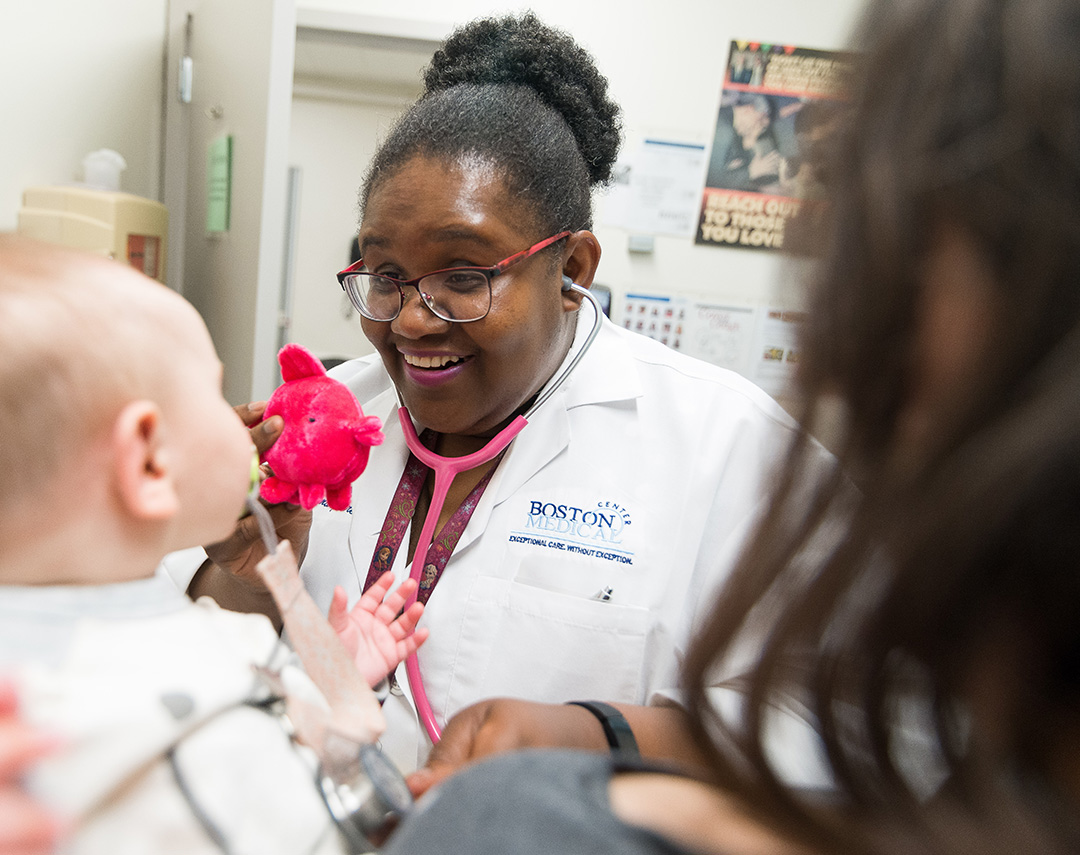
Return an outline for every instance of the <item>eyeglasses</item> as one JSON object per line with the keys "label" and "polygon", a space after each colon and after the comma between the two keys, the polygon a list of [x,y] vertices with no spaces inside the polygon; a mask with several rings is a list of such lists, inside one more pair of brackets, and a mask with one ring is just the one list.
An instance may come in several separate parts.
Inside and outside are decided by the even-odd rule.
{"label": "eyeglasses", "polygon": [[439,270],[410,280],[403,280],[361,270],[364,262],[362,258],[337,274],[338,281],[354,306],[363,316],[371,320],[385,322],[397,318],[405,302],[405,287],[414,287],[429,310],[442,320],[459,323],[481,320],[488,314],[491,304],[491,279],[569,235],[571,231],[563,231],[505,259],[490,267],[462,267]]}

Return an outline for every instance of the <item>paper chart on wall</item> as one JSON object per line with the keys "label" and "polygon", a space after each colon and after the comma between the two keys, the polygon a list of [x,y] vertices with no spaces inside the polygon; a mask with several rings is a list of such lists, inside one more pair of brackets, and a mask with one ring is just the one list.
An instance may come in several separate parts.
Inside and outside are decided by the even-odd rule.
{"label": "paper chart on wall", "polygon": [[756,309],[749,307],[739,307],[697,303],[692,306],[686,325],[687,345],[683,348],[689,355],[748,376],[755,326]]}
{"label": "paper chart on wall", "polygon": [[662,295],[627,294],[623,306],[623,326],[660,342],[673,349],[718,366],[749,376],[753,364],[752,353],[758,331],[756,321],[758,310],[753,307],[727,306]]}
{"label": "paper chart on wall", "polygon": [[798,361],[798,326],[805,316],[803,312],[773,307],[749,306],[729,306],[660,295],[627,294],[623,303],[622,324],[625,328],[654,339],[675,350],[745,376],[773,397],[782,397],[790,392],[790,386]]}
{"label": "paper chart on wall", "polygon": [[623,327],[654,339],[677,351],[684,351],[686,326],[689,303],[686,299],[659,295],[627,294],[623,306]]}
{"label": "paper chart on wall", "polygon": [[616,166],[615,179],[602,201],[604,225],[620,227],[639,234],[658,234],[692,238],[696,229],[702,177],[705,165],[706,150],[704,145],[646,139],[631,158],[619,162]]}

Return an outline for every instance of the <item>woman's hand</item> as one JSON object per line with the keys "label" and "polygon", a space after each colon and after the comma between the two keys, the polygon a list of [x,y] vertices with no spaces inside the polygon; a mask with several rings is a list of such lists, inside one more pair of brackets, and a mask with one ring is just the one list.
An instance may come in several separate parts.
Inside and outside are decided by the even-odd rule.
{"label": "woman's hand", "polygon": [[33,800],[20,785],[19,778],[35,760],[55,749],[56,741],[35,731],[18,719],[16,698],[12,687],[6,683],[0,683],[0,855],[26,855],[52,853],[58,843],[61,827],[60,822],[41,805]]}
{"label": "woman's hand", "polygon": [[407,777],[407,781],[412,794],[417,797],[462,767],[487,756],[529,747],[561,747],[603,751],[610,750],[603,730],[596,718],[587,710],[579,706],[542,703],[504,698],[482,700],[461,710],[448,721],[439,742],[433,747],[425,766]]}
{"label": "woman's hand", "polygon": [[[205,595],[211,596],[224,607],[242,611],[261,611],[276,620],[276,610],[256,569],[257,564],[267,554],[256,517],[249,514],[238,521],[232,535],[217,543],[204,546],[210,560],[197,572],[187,592],[193,598]],[[296,504],[266,505],[274,524],[278,538],[290,541],[299,562],[306,552],[312,513]],[[283,432],[284,422],[278,415],[261,422],[267,402],[256,402],[235,407],[236,413],[250,430],[251,439],[260,455],[270,448]]]}
{"label": "woman's hand", "polygon": [[[465,765],[490,755],[531,747],[559,747],[583,750],[610,751],[609,745],[602,725],[591,712],[580,706],[569,704],[549,704],[495,697],[462,709],[447,722],[440,741],[433,748],[425,766],[406,778],[410,789],[416,797]],[[686,712],[678,706],[643,706],[615,703],[616,707],[627,719],[643,756],[706,774],[710,767],[693,739]]]}
{"label": "woman's hand", "polygon": [[396,668],[404,659],[413,654],[428,637],[428,629],[415,627],[425,608],[416,601],[402,614],[401,609],[416,590],[418,584],[412,579],[406,579],[392,594],[386,595],[395,578],[388,570],[364,593],[351,611],[347,611],[347,594],[340,586],[335,589],[328,616],[329,623],[337,633],[369,686],[374,687]]}

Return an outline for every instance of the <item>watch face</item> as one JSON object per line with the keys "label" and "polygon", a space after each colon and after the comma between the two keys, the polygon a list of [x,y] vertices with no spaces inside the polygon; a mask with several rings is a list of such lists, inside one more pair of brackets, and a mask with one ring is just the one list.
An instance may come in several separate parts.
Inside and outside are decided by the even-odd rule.
{"label": "watch face", "polygon": [[361,746],[360,759],[363,770],[368,776],[376,792],[386,805],[389,811],[403,814],[411,807],[413,800],[404,778],[395,765],[374,744]]}

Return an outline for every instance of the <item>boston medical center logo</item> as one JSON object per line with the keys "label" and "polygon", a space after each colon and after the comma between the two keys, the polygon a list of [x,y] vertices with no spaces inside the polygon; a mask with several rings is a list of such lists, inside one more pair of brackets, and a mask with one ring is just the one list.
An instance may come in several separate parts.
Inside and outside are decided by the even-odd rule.
{"label": "boston medical center logo", "polygon": [[627,528],[632,524],[629,510],[613,501],[599,500],[594,506],[588,507],[531,499],[528,503],[524,527],[511,532],[510,542],[523,544],[598,558],[624,564],[633,564],[633,552],[626,543]]}

